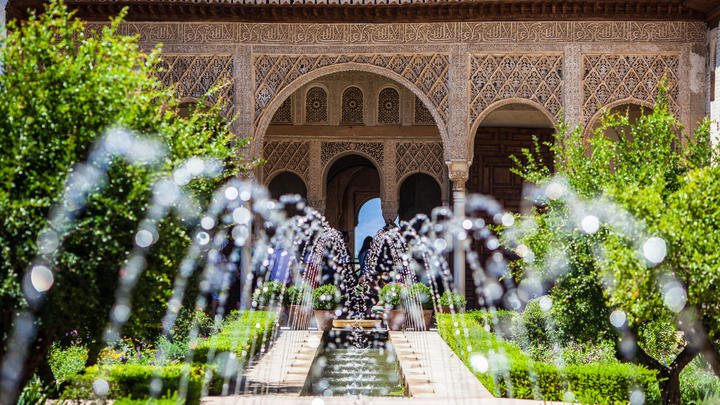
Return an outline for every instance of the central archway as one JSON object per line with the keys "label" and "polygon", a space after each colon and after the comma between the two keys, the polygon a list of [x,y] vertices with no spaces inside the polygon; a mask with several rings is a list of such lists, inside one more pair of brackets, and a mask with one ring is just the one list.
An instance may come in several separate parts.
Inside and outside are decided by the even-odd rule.
{"label": "central archway", "polygon": [[329,224],[340,231],[345,237],[349,252],[354,252],[355,229],[358,224],[358,215],[361,208],[367,201],[380,197],[380,177],[378,169],[368,158],[357,154],[348,154],[339,158],[330,166],[325,175],[325,183],[327,199],[325,214]]}

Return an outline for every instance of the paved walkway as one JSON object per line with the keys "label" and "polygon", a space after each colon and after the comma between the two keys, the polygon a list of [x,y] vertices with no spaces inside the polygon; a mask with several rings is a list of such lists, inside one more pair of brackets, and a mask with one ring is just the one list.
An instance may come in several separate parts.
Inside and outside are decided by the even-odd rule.
{"label": "paved walkway", "polygon": [[249,388],[244,395],[217,397],[206,397],[201,400],[202,405],[379,405],[428,405],[432,404],[513,405],[537,405],[562,404],[557,402],[495,398],[490,393],[455,355],[437,332],[390,332],[390,340],[395,348],[410,397],[319,397],[299,396],[321,341],[322,332],[312,331],[283,331],[274,345],[262,358],[244,373]]}

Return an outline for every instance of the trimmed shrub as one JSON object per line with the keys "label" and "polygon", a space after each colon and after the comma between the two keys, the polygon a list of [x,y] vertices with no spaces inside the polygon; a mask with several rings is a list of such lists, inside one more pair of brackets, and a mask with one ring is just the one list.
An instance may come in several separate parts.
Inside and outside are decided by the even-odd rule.
{"label": "trimmed shrub", "polygon": [[266,281],[261,286],[254,290],[252,297],[253,301],[253,307],[272,306],[280,306],[281,304],[283,289],[284,288],[283,284],[277,281]]}
{"label": "trimmed shrub", "polygon": [[311,288],[308,284],[304,283],[300,283],[291,286],[286,290],[283,301],[284,305],[302,305],[306,295],[310,293]]}
{"label": "trimmed shrub", "polygon": [[422,309],[427,310],[433,310],[433,295],[431,290],[428,286],[421,282],[417,282],[411,286],[407,290],[409,299],[412,301],[416,301],[421,303]]}
{"label": "trimmed shrub", "polygon": [[[655,398],[659,396],[655,372],[640,366],[625,363],[576,365],[563,368],[532,360],[521,351],[519,347],[497,338],[487,331],[471,317],[460,314],[453,317],[448,314],[441,314],[438,318],[439,330],[443,338],[458,356],[471,368],[473,356],[479,355],[486,358],[488,366],[487,370],[472,370],[478,378],[495,396],[529,399],[560,401],[575,401],[586,404],[624,404],[628,402],[629,395],[636,387],[645,392],[646,398]],[[468,328],[468,335],[455,333],[455,322]]]}
{"label": "trimmed shrub", "polygon": [[338,307],[341,297],[338,288],[334,285],[328,284],[319,287],[313,291],[313,310],[333,310]]}
{"label": "trimmed shrub", "polygon": [[457,311],[457,310],[464,309],[466,305],[466,301],[465,297],[459,294],[454,294],[450,291],[445,291],[440,298],[437,305],[448,307],[452,304],[453,308]]}
{"label": "trimmed shrub", "polygon": [[58,342],[54,342],[48,354],[47,359],[49,365],[56,383],[59,385],[68,378],[80,373],[85,367],[88,357],[88,350],[86,346],[78,344],[73,344],[68,347],[61,347]]}
{"label": "trimmed shrub", "polygon": [[71,383],[62,397],[68,398],[89,399],[94,397],[93,388],[93,382],[100,379],[105,380],[110,387],[106,398],[124,398],[137,399],[148,398],[150,391],[150,385],[154,377],[158,377],[162,382],[162,391],[170,393],[176,393],[183,378],[183,374],[187,370],[188,376],[187,403],[198,404],[200,399],[204,370],[204,366],[181,364],[175,364],[163,366],[156,366],[133,364],[117,364],[106,366],[93,366],[86,368],[84,374],[75,376],[70,379]]}
{"label": "trimmed shrub", "polygon": [[407,296],[407,291],[405,286],[397,283],[391,283],[386,285],[380,290],[379,297],[381,303],[386,307],[397,309],[402,305],[402,299]]}
{"label": "trimmed shrub", "polygon": [[238,360],[244,363],[272,338],[272,333],[275,327],[277,319],[277,313],[266,311],[238,311],[230,314],[224,323],[222,331],[208,338],[191,343],[190,347],[196,346],[193,358],[194,363],[207,363],[210,351],[214,350],[216,356],[224,352],[233,352]]}

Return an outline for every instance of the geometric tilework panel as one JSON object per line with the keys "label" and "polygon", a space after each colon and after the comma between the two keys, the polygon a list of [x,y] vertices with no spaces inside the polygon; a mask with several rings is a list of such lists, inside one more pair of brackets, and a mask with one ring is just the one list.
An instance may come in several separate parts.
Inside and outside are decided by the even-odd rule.
{"label": "geometric tilework panel", "polygon": [[309,179],[309,142],[305,141],[270,141],[264,142],[263,151],[263,157],[266,161],[263,165],[264,179],[278,170],[290,170],[296,173],[308,183]]}
{"label": "geometric tilework panel", "polygon": [[446,124],[448,111],[448,80],[449,54],[433,53],[435,54],[327,54],[305,55],[257,55],[254,60],[254,96],[255,106],[254,110],[255,124],[257,126],[268,105],[279,92],[299,77],[310,72],[324,67],[346,63],[353,63],[372,66],[392,71],[414,84],[416,88],[430,99],[435,109]]}
{"label": "geometric tilework panel", "polygon": [[233,59],[231,55],[183,55],[161,54],[161,59],[158,64],[161,70],[157,75],[158,79],[167,87],[174,86],[178,98],[191,97],[198,99],[202,97],[213,87],[222,83],[224,87],[211,96],[207,97],[208,102],[213,103],[220,98],[227,103],[223,112],[228,117],[233,111],[232,103],[234,94],[233,71]]}
{"label": "geometric tilework panel", "polygon": [[396,151],[396,181],[399,181],[405,174],[413,172],[424,172],[434,176],[440,185],[444,182],[446,165],[444,164],[442,142],[427,142],[423,143],[417,142],[402,142],[397,144]]}
{"label": "geometric tilework panel", "polygon": [[469,122],[472,123],[488,106],[497,101],[513,98],[519,98],[531,100],[545,107],[549,113],[558,119],[562,108],[563,57],[559,55],[545,54],[472,54],[471,59],[471,68],[469,86],[471,96]]}
{"label": "geometric tilework panel", "polygon": [[653,105],[656,101],[660,85],[666,77],[670,110],[677,113],[679,96],[679,55],[667,55],[627,54],[623,55],[611,54],[583,54],[583,79],[582,83],[583,95],[583,120],[586,124],[600,108],[615,101],[632,98],[647,102]]}

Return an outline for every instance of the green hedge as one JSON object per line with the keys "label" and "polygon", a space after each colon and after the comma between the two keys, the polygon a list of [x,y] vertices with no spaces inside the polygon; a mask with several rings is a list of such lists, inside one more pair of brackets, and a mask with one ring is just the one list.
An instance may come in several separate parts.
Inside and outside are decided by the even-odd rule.
{"label": "green hedge", "polygon": [[204,371],[204,366],[196,365],[190,366],[186,364],[172,364],[164,366],[157,366],[133,364],[115,364],[113,365],[93,366],[86,368],[83,374],[72,377],[69,385],[65,391],[63,397],[77,399],[89,399],[94,397],[92,385],[94,381],[101,379],[107,381],[110,388],[106,398],[129,398],[138,399],[147,398],[150,392],[150,384],[154,377],[159,377],[163,383],[161,392],[177,393],[183,374],[183,368],[190,367],[187,392],[187,403],[194,404],[199,402],[202,385],[202,379]]}
{"label": "green hedge", "polygon": [[[277,313],[265,311],[242,311],[233,313],[225,320],[222,331],[198,343],[193,356],[193,363],[206,363],[210,350],[215,349],[215,356],[223,352],[234,352],[237,359],[246,359],[254,354],[266,343],[272,338],[277,319]],[[246,355],[242,356],[244,351]]]}
{"label": "green hedge", "polygon": [[[574,401],[586,404],[627,404],[630,392],[637,387],[643,390],[647,398],[655,398],[659,396],[655,372],[639,366],[624,363],[580,365],[559,368],[553,365],[534,361],[527,356],[516,346],[508,342],[499,340],[480,325],[473,316],[455,315],[455,319],[449,314],[438,315],[438,328],[443,338],[457,355],[471,368],[471,354],[479,353],[488,359],[489,369],[484,373],[473,371],[478,378],[494,395],[505,397],[559,401]],[[460,325],[460,334],[455,333],[455,321]],[[467,334],[463,332],[463,327],[467,327]]]}

